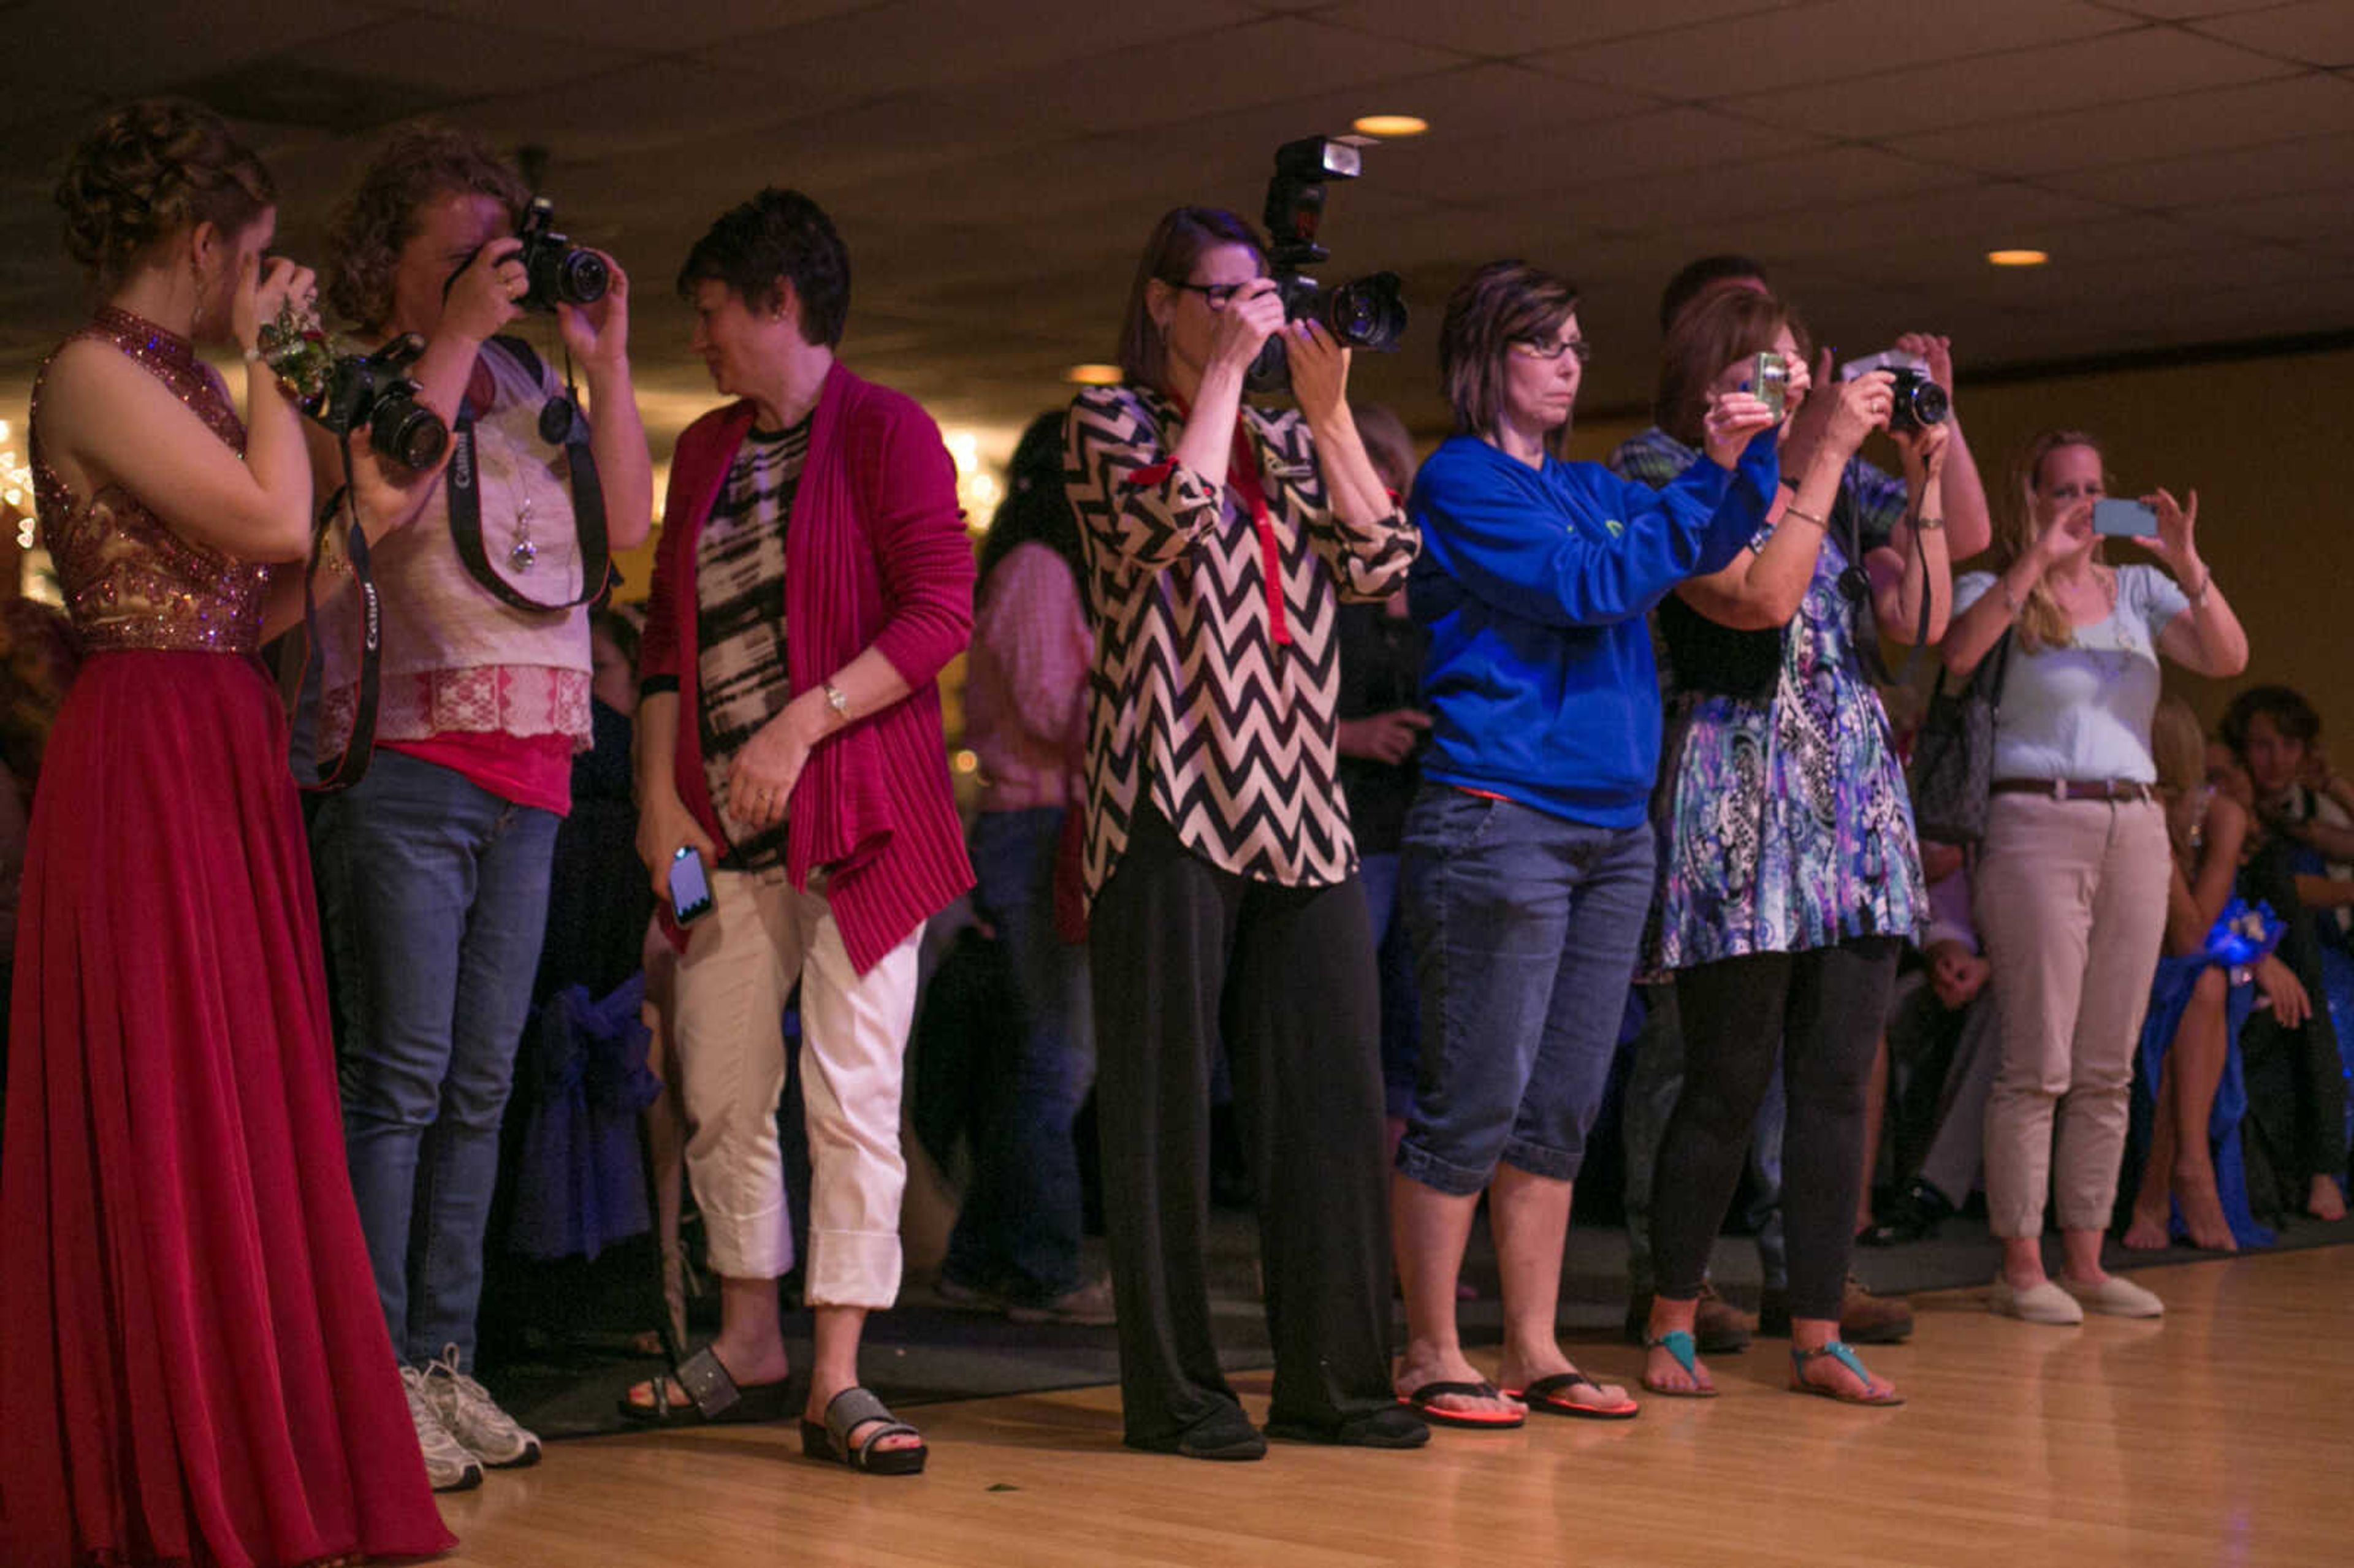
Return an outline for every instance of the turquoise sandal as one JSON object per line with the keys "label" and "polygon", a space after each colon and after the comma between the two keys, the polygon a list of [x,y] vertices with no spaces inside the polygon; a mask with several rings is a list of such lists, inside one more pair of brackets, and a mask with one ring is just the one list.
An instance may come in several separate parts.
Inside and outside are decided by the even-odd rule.
{"label": "turquoise sandal", "polygon": [[1835,1339],[1816,1349],[1805,1350],[1794,1346],[1790,1352],[1792,1361],[1791,1389],[1843,1403],[1879,1407],[1893,1407],[1905,1404],[1904,1396],[1892,1389],[1884,1394],[1850,1393],[1831,1386],[1809,1381],[1803,1371],[1808,1362],[1828,1356],[1836,1360],[1868,1390],[1873,1381],[1862,1362],[1849,1345]]}
{"label": "turquoise sandal", "polygon": [[1675,1330],[1657,1337],[1645,1339],[1645,1349],[1665,1349],[1696,1385],[1691,1388],[1674,1388],[1655,1382],[1647,1371],[1639,1381],[1644,1388],[1653,1393],[1668,1397],[1702,1399],[1718,1397],[1719,1392],[1712,1384],[1702,1384],[1697,1363],[1698,1347],[1692,1332],[1682,1330]]}

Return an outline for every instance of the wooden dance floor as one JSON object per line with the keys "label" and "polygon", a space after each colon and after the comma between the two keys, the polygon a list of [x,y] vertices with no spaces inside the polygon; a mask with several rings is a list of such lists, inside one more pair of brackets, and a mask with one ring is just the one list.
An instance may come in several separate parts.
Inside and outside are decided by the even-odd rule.
{"label": "wooden dance floor", "polygon": [[[2139,1276],[2168,1302],[2162,1324],[2096,1319],[2076,1331],[1993,1319],[1973,1290],[1915,1298],[1920,1327],[1911,1344],[1867,1352],[1912,1401],[1897,1411],[1857,1410],[1783,1392],[1787,1353],[1779,1340],[1712,1363],[1723,1396],[1709,1403],[1650,1398],[1638,1420],[1615,1425],[1538,1417],[1505,1435],[1442,1431],[1420,1453],[1371,1453],[1278,1444],[1263,1463],[1225,1466],[1136,1454],[1120,1447],[1113,1388],[938,1404],[912,1411],[934,1446],[929,1474],[913,1480],[860,1477],[801,1460],[790,1425],[601,1438],[555,1445],[536,1469],[491,1476],[482,1489],[441,1499],[461,1543],[451,1568],[719,1568],[854,1564],[1166,1565],[1431,1563],[1938,1565],[2343,1563],[2354,1556],[2354,1246],[2155,1269]],[[1633,1383],[1638,1352],[1599,1341],[1571,1347],[1598,1376]],[[1266,1375],[1243,1379],[1246,1401],[1263,1413]]]}

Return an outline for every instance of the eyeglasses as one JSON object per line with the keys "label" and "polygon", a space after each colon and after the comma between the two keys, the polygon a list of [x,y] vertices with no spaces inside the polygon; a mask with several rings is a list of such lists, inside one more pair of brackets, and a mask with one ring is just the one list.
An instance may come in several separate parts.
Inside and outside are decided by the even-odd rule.
{"label": "eyeglasses", "polygon": [[1549,337],[1531,337],[1512,340],[1509,346],[1523,357],[1542,362],[1556,364],[1565,355],[1572,356],[1581,367],[1590,364],[1594,352],[1583,336],[1565,340]]}
{"label": "eyeglasses", "polygon": [[1222,311],[1237,294],[1259,280],[1254,279],[1240,283],[1207,284],[1186,281],[1173,281],[1169,286],[1183,291],[1201,294],[1213,311]]}

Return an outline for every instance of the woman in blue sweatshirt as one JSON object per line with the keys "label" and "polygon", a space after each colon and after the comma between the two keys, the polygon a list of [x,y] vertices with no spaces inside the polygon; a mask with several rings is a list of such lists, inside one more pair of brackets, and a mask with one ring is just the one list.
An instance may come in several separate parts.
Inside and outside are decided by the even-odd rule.
{"label": "woman in blue sweatshirt", "polygon": [[[1451,297],[1441,331],[1440,370],[1459,429],[1421,468],[1410,505],[1425,543],[1410,580],[1410,609],[1432,637],[1425,685],[1434,735],[1405,836],[1403,876],[1423,996],[1423,1051],[1413,1113],[1399,1149],[1392,1209],[1410,1335],[1395,1384],[1402,1399],[1443,1425],[1519,1425],[1529,1406],[1562,1414],[1623,1418],[1637,1409],[1623,1389],[1592,1384],[1562,1352],[1553,1330],[1572,1186],[1601,1094],[1653,884],[1654,847],[1645,811],[1659,757],[1660,700],[1644,613],[1681,580],[1731,563],[1763,524],[1778,485],[1772,412],[1759,398],[1736,391],[1712,400],[1703,434],[1707,458],[1660,492],[1551,454],[1570,418],[1586,357],[1572,285],[1525,263],[1496,262],[1476,271]],[[1486,1188],[1503,1272],[1502,1393],[1465,1360],[1456,1328],[1456,1285],[1475,1205]]]}

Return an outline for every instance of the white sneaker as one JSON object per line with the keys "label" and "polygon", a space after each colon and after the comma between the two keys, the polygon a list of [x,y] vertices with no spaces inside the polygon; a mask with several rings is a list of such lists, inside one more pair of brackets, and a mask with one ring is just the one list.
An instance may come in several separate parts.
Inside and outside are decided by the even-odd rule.
{"label": "white sneaker", "polygon": [[482,1479],[482,1467],[443,1425],[426,1390],[424,1374],[419,1369],[403,1365],[399,1370],[413,1425],[425,1464],[429,1482],[435,1492],[467,1490],[479,1486]]}
{"label": "white sneaker", "polygon": [[519,1467],[535,1464],[541,1457],[541,1444],[535,1436],[517,1424],[496,1404],[481,1383],[460,1370],[458,1347],[448,1344],[441,1357],[428,1363],[419,1372],[424,1395],[442,1426],[457,1445],[484,1466],[495,1468]]}
{"label": "white sneaker", "polygon": [[2023,1290],[2015,1288],[1999,1274],[1988,1290],[1988,1306],[1993,1312],[2031,1322],[2055,1326],[2074,1326],[2083,1323],[2084,1310],[2074,1298],[2048,1277]]}
{"label": "white sneaker", "polygon": [[2114,1274],[2094,1286],[2083,1286],[2063,1277],[2060,1285],[2086,1311],[2134,1319],[2155,1319],[2164,1314],[2163,1301],[2148,1289]]}

